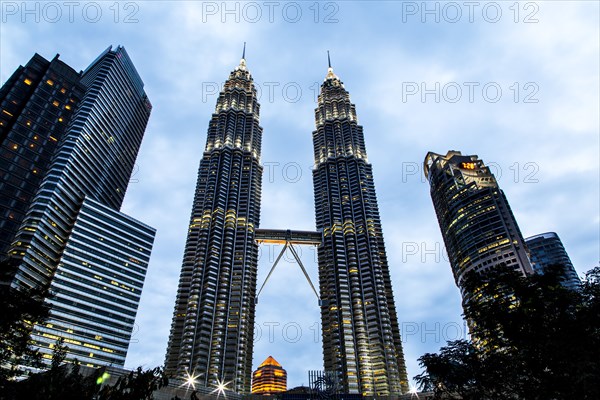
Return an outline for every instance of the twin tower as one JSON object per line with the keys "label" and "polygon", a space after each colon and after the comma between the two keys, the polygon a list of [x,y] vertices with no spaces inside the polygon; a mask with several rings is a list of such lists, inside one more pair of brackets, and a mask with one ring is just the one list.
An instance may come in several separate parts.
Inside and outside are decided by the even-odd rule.
{"label": "twin tower", "polygon": [[[255,87],[244,56],[223,86],[209,125],[206,145],[200,162],[194,199],[166,358],[166,372],[180,378],[193,376],[198,383],[207,387],[218,387],[227,381],[229,389],[242,394],[250,394],[258,255],[257,231],[259,227],[262,177],[261,153],[262,129],[259,123],[260,108]],[[316,126],[313,136],[315,166],[313,172],[316,226],[322,236],[318,251],[320,302],[323,333],[324,369],[334,374],[342,392],[369,395],[388,395],[408,392],[408,385],[400,335],[373,178],[372,166],[368,162],[362,126],[358,124],[355,107],[342,83],[330,67],[322,85],[315,112]]]}

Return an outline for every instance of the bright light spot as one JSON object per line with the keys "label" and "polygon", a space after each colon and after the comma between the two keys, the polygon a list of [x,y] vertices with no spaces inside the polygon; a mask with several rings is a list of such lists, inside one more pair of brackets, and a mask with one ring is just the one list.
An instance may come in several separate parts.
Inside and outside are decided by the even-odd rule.
{"label": "bright light spot", "polygon": [[418,395],[418,390],[416,386],[412,385],[411,386],[410,390],[409,388],[409,392],[411,395],[411,399],[414,396],[416,396],[418,400],[419,396]]}
{"label": "bright light spot", "polygon": [[217,379],[217,388],[214,390],[213,390],[211,394],[216,392],[217,394],[217,399],[221,394],[225,397],[223,398],[226,398],[225,390],[227,389],[227,383],[224,381],[219,381],[219,379]]}
{"label": "bright light spot", "polygon": [[184,386],[185,384],[188,388],[191,387],[194,389],[195,389],[196,379],[199,377],[197,376],[186,372],[186,376]]}

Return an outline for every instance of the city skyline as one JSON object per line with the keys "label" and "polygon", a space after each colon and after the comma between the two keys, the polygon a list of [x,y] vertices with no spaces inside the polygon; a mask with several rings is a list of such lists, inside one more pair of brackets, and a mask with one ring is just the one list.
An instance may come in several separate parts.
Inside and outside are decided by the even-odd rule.
{"label": "city skyline", "polygon": [[[59,52],[63,61],[79,70],[109,44],[124,44],[135,61],[155,107],[124,205],[125,212],[159,229],[127,362],[129,367],[160,365],[163,361],[192,196],[199,152],[204,143],[203,133],[217,96],[213,84],[219,86],[238,59],[243,40],[248,42],[247,62],[263,91],[261,123],[264,129],[263,226],[314,230],[312,194],[310,133],[313,129],[314,83],[321,83],[327,48],[332,51],[332,60],[359,110],[377,186],[394,290],[412,294],[397,305],[404,336],[409,378],[419,373],[415,358],[444,344],[442,338],[422,330],[422,325],[435,332],[435,324],[461,324],[460,296],[454,284],[448,262],[442,256],[442,241],[420,165],[427,151],[459,150],[468,154],[477,154],[502,173],[499,179],[525,236],[551,231],[558,232],[579,274],[598,263],[597,131],[598,81],[597,44],[588,38],[598,37],[597,4],[540,4],[539,24],[514,24],[510,10],[504,9],[506,20],[494,25],[478,19],[475,24],[422,23],[417,15],[395,30],[390,21],[402,21],[401,7],[380,2],[370,5],[339,3],[338,24],[315,24],[306,4],[304,19],[295,25],[284,21],[224,24],[213,18],[204,23],[194,4],[160,8],[141,1],[138,24],[115,24],[107,7],[104,11],[106,18],[95,24],[84,21],[75,24],[25,23],[11,17],[1,27],[0,79],[3,84],[15,69],[36,52],[49,59]],[[270,353],[286,366],[290,387],[307,382],[306,369],[321,369],[321,341],[313,339],[320,320],[313,295],[295,265],[287,265],[275,272],[257,310],[257,323],[263,334],[255,343],[254,366]],[[495,104],[480,98],[450,103],[442,96],[438,104],[433,96],[405,95],[412,85],[458,82],[467,96],[463,82],[498,82],[503,90],[502,100]],[[527,81],[538,84],[537,103],[514,102],[510,86],[517,81],[523,95]],[[314,253],[307,249],[302,257],[310,275],[316,281]],[[267,259],[258,270],[268,270],[269,247],[263,246],[260,254]],[[302,88],[302,96],[293,104],[295,83]],[[295,342],[294,322],[303,329],[301,338]],[[401,168],[390,168],[396,158],[402,161]],[[418,44],[411,38],[427,30]],[[288,83],[287,100],[280,90]],[[269,84],[275,89],[270,102]],[[269,339],[270,326],[273,331],[273,344]],[[302,40],[292,38],[303,32]]]}

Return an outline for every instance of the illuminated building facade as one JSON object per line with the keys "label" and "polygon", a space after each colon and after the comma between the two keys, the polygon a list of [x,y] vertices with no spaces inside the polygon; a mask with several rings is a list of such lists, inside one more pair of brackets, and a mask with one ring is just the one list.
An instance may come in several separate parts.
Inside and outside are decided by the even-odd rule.
{"label": "illuminated building facade", "polygon": [[49,286],[53,293],[46,301],[54,305],[45,326],[35,326],[31,337],[46,359],[51,358],[51,348],[58,337],[63,337],[70,350],[67,359],[78,359],[89,366],[108,365],[123,366],[155,233],[153,229],[119,212],[152,107],[143,89],[143,83],[124,48],[109,47],[81,74],[80,81],[86,90],[55,153],[51,164],[20,227],[9,253],[19,264],[12,285],[16,287]]}
{"label": "illuminated building facade", "polygon": [[581,281],[564,247],[562,242],[556,233],[550,232],[540,234],[524,239],[528,248],[531,262],[536,273],[543,274],[546,268],[551,265],[562,265],[564,277],[562,283],[566,287],[573,289],[581,288]]}
{"label": "illuminated building facade", "polygon": [[451,265],[456,284],[461,290],[463,301],[468,300],[470,294],[463,292],[462,283],[465,275],[471,271],[480,272],[492,270],[501,263],[524,274],[533,274],[533,269],[528,258],[524,240],[505,196],[489,168],[476,155],[464,155],[456,151],[450,151],[445,155],[428,152],[424,162],[424,172],[429,181],[432,200]]}
{"label": "illuminated building facade", "polygon": [[315,111],[316,125],[313,137],[315,163],[313,177],[317,229],[323,231],[323,243],[318,249],[318,254],[324,362],[325,371],[335,374],[342,393],[357,393],[367,395],[388,395],[408,392],[408,385],[398,321],[394,301],[371,165],[368,161],[362,126],[358,124],[355,107],[343,85],[330,66],[318,97],[318,105]]}
{"label": "illuminated building facade", "polygon": [[252,381],[252,394],[263,395],[271,395],[287,391],[287,373],[277,361],[270,355],[266,360],[262,362],[253,374]]}
{"label": "illuminated building facade", "polygon": [[217,388],[227,383],[227,389],[243,394],[251,394],[253,337],[258,251],[258,245],[255,241],[255,229],[259,227],[262,174],[263,169],[260,163],[262,132],[259,122],[259,106],[253,81],[243,56],[240,64],[229,76],[218,98],[215,111],[209,124],[206,145],[200,162],[196,187],[165,363],[166,372],[176,378],[194,377],[199,386]]}
{"label": "illuminated building facade", "polygon": [[7,257],[10,246],[17,232],[49,166],[51,158],[64,134],[73,114],[83,95],[85,89],[79,83],[81,75],[56,57],[49,61],[36,53],[25,66],[20,66],[5,83],[0,90],[0,202],[3,206],[0,212],[0,258]]}

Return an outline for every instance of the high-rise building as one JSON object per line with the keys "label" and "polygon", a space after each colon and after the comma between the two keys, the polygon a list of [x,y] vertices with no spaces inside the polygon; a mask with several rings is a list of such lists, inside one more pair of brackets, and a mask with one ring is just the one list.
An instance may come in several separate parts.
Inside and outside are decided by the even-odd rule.
{"label": "high-rise building", "polygon": [[254,372],[252,379],[252,394],[263,395],[271,395],[287,391],[287,373],[279,363],[270,355],[266,360],[262,362]]}
{"label": "high-rise building", "polygon": [[562,266],[563,278],[562,282],[564,286],[575,290],[581,286],[581,281],[560,239],[556,233],[552,232],[547,232],[526,238],[525,242],[528,248],[531,262],[536,273],[543,274],[546,268],[552,265],[558,265]]}
{"label": "high-rise building", "polygon": [[317,229],[323,231],[323,243],[318,249],[318,256],[323,336],[324,370],[335,374],[342,393],[361,393],[365,395],[387,395],[408,392],[408,385],[401,341],[373,177],[372,165],[368,162],[362,126],[358,124],[355,107],[341,81],[330,66],[318,97],[318,105],[315,111],[316,129],[313,134],[315,164],[313,174]]}
{"label": "high-rise building", "polygon": [[464,292],[462,284],[466,274],[472,271],[479,272],[491,270],[501,264],[511,267],[524,275],[533,273],[533,269],[528,258],[525,243],[508,202],[491,171],[476,155],[464,155],[456,151],[449,151],[445,156],[431,152],[426,155],[424,163],[424,172],[430,184],[431,196],[456,283],[460,290],[465,302],[471,294]]}
{"label": "high-rise building", "polygon": [[218,98],[215,111],[209,123],[206,145],[199,165],[197,182],[165,363],[166,372],[177,378],[194,377],[199,386],[218,387],[227,382],[227,388],[238,393],[247,394],[251,392],[253,337],[258,251],[258,246],[255,242],[255,229],[259,227],[262,173],[263,168],[260,164],[262,129],[259,125],[259,106],[255,87],[243,56],[238,67],[230,74]]}
{"label": "high-rise building", "polygon": [[[125,359],[148,263],[155,230],[119,211],[133,170],[135,161],[152,107],[143,89],[143,83],[125,49],[109,47],[82,73],[79,82],[85,87],[85,93],[58,145],[49,168],[18,231],[9,253],[12,260],[17,260],[18,266],[13,283],[15,287],[48,286],[52,294],[46,301],[53,305],[46,325],[33,327],[32,339],[46,358],[51,358],[52,347],[57,338],[62,337],[69,348],[67,359],[74,359],[91,366],[114,364],[121,367]],[[59,82],[45,83],[56,87]]]}
{"label": "high-rise building", "polygon": [[0,259],[7,257],[10,246],[47,171],[52,157],[84,92],[84,87],[78,83],[81,75],[56,57],[49,61],[36,53],[27,64],[18,68],[0,89],[0,205]]}

